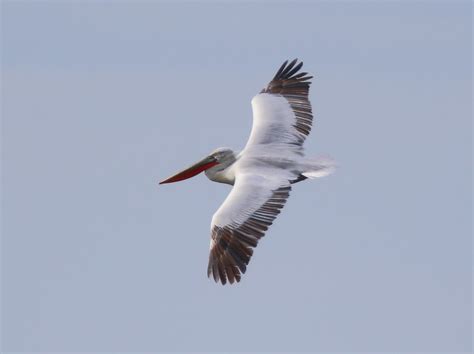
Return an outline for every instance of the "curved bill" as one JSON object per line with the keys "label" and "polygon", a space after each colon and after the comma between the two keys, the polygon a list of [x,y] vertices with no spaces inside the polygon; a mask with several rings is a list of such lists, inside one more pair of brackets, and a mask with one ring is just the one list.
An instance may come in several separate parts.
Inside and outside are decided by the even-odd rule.
{"label": "curved bill", "polygon": [[218,164],[217,159],[212,156],[207,156],[207,157],[198,162],[186,169],[158,183],[160,184],[171,183],[184,180],[192,177]]}

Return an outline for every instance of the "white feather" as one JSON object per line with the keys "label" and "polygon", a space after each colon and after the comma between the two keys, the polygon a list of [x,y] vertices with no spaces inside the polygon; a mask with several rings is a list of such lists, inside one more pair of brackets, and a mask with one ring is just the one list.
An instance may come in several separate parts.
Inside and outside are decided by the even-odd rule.
{"label": "white feather", "polygon": [[236,226],[240,225],[244,222],[271,197],[273,190],[285,185],[289,184],[287,179],[279,179],[271,176],[267,177],[257,174],[241,174],[236,177],[235,183],[231,191],[223,203],[213,216],[211,224],[211,231],[214,225],[221,227],[232,225]]}
{"label": "white feather", "polygon": [[267,144],[293,144],[302,134],[295,129],[296,119],[295,115],[287,99],[280,95],[262,93],[257,95],[252,99],[253,119],[253,124],[250,136],[247,143],[246,148],[252,145]]}
{"label": "white feather", "polygon": [[325,156],[326,157],[321,157],[310,159],[305,159],[305,163],[307,170],[302,173],[305,177],[311,178],[315,178],[324,177],[331,174],[336,170],[337,164],[332,158]]}

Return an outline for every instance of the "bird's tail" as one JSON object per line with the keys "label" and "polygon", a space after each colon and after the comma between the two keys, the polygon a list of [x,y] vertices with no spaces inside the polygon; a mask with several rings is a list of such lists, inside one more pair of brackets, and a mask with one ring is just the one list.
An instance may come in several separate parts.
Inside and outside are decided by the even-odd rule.
{"label": "bird's tail", "polygon": [[336,162],[332,158],[328,156],[321,156],[314,158],[307,158],[304,163],[304,169],[302,175],[308,178],[317,178],[326,176],[334,172],[337,166]]}

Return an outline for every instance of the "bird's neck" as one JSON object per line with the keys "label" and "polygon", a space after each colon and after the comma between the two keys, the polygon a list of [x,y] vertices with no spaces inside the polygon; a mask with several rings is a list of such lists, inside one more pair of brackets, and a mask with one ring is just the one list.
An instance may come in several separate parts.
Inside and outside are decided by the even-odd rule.
{"label": "bird's neck", "polygon": [[217,165],[205,171],[206,176],[211,180],[215,182],[223,183],[233,185],[235,181],[235,177],[234,164],[237,160],[235,153],[233,156],[231,156]]}

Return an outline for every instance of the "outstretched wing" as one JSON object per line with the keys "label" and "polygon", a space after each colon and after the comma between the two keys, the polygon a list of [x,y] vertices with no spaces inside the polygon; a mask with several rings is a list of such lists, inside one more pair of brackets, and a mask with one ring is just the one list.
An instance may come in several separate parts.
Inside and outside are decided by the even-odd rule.
{"label": "outstretched wing", "polygon": [[311,76],[304,72],[299,72],[303,64],[302,62],[296,65],[297,58],[290,63],[285,61],[267,87],[252,99],[253,119],[253,124],[251,133],[246,146],[262,144],[288,144],[302,146],[306,137],[311,131],[313,117],[311,105],[308,96]]}
{"label": "outstretched wing", "polygon": [[208,269],[208,276],[212,275],[215,281],[224,284],[228,281],[232,283],[240,281],[242,275],[245,271],[255,248],[284,205],[291,189],[288,179],[280,179],[276,178],[270,179],[261,176],[249,174],[238,175],[232,190],[224,202],[213,216],[211,227],[210,251]]}

